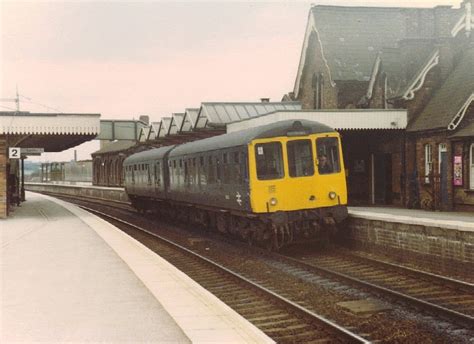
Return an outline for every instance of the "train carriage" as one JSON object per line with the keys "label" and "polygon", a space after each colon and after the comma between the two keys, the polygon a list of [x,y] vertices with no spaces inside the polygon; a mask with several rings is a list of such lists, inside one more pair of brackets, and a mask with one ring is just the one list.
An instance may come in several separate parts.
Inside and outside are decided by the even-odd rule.
{"label": "train carriage", "polygon": [[[220,231],[237,235],[249,241],[256,241],[275,250],[299,239],[315,238],[347,217],[347,195],[343,160],[339,134],[332,129],[317,122],[302,120],[288,120],[171,147],[164,147],[133,155],[125,160],[125,184],[127,192],[138,208],[148,209],[215,228]],[[161,188],[156,188],[155,163],[160,162],[162,183]],[[145,170],[134,173],[136,166]]]}

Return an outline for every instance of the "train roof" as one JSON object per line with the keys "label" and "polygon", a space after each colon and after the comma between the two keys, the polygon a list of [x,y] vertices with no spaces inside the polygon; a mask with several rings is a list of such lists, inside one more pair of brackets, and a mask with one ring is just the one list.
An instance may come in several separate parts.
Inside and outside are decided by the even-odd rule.
{"label": "train roof", "polygon": [[148,150],[137,153],[131,155],[125,159],[123,164],[126,165],[136,163],[140,163],[146,161],[160,159],[164,157],[167,152],[168,152],[176,146],[174,145],[170,146],[167,146]]}
{"label": "train roof", "polygon": [[275,122],[270,124],[221,135],[192,142],[183,144],[178,146],[170,152],[170,157],[196,153],[240,146],[245,145],[256,139],[276,137],[287,136],[303,136],[318,133],[336,132],[333,128],[315,121],[299,119],[286,120]]}

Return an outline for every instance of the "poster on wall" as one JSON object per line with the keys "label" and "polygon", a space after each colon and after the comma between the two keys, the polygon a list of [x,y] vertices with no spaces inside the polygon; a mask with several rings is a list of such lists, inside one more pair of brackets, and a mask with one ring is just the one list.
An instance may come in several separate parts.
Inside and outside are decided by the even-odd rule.
{"label": "poster on wall", "polygon": [[463,185],[462,178],[462,157],[460,156],[454,156],[454,174],[453,172],[454,184],[456,186],[461,186]]}

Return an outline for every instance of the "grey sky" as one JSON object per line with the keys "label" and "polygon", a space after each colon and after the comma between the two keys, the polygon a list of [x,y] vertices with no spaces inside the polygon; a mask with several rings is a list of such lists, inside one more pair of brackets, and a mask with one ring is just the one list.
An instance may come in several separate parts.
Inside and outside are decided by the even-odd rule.
{"label": "grey sky", "polygon": [[[202,101],[256,101],[261,97],[268,97],[278,102],[284,94],[293,89],[310,2],[195,2],[159,2],[155,1],[135,2],[111,1],[106,2],[86,1],[25,2],[0,0],[1,20],[1,81],[0,97],[14,97],[16,84],[21,94],[31,99],[23,98],[21,105],[23,110],[40,112],[49,111],[37,103],[57,108],[65,112],[100,112],[104,118],[136,118],[141,114],[147,114],[155,121],[174,112],[181,112],[187,107],[197,107]],[[312,1],[316,4],[419,7],[431,7],[441,4],[459,6],[461,0],[365,1]],[[14,104],[0,102],[2,111],[11,108]]]}

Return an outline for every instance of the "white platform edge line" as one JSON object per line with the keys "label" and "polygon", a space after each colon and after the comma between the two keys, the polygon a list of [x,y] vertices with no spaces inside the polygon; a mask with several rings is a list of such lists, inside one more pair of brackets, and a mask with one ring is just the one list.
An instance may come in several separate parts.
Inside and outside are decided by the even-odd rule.
{"label": "white platform edge line", "polygon": [[349,210],[349,215],[352,217],[367,219],[372,220],[378,220],[388,222],[392,222],[415,225],[419,225],[431,227],[436,227],[444,229],[451,229],[465,231],[470,231],[474,230],[474,223],[472,224],[460,221],[440,220],[424,218],[417,218],[408,216],[388,214],[386,213],[374,213],[361,211]]}
{"label": "white platform edge line", "polygon": [[[169,273],[177,284],[174,288],[184,288],[182,284],[186,285],[189,292],[206,307],[210,307],[205,303],[210,303],[219,310],[220,318],[224,321],[242,337],[240,342],[253,343],[275,343],[272,339],[228,306],[181,271],[136,240],[101,218],[66,202],[42,194],[42,196],[62,206],[78,217],[89,226],[117,253],[164,307],[193,343],[203,342],[201,337],[194,337],[197,331],[181,321],[182,317],[173,308],[172,301],[163,298],[163,290],[159,290],[158,283],[150,280],[150,268],[160,267]],[[213,342],[221,342],[218,337]]]}

